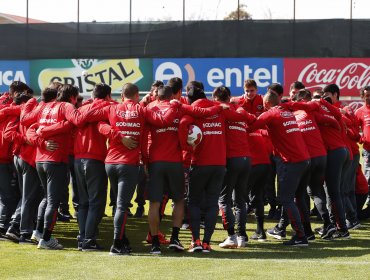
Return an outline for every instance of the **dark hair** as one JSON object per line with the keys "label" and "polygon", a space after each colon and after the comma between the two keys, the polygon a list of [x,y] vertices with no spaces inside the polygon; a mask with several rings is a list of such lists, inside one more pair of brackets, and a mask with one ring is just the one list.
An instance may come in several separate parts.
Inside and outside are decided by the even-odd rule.
{"label": "dark hair", "polygon": [[192,87],[196,87],[203,90],[204,92],[204,86],[202,82],[198,81],[191,81],[187,84],[186,89],[187,93]]}
{"label": "dark hair", "polygon": [[363,99],[365,92],[366,91],[370,91],[370,85],[368,85],[363,87],[362,87],[360,91],[360,95]]}
{"label": "dark hair", "polygon": [[58,91],[63,85],[63,84],[57,81],[53,81],[55,82],[51,82],[48,86],[48,88],[55,89]]}
{"label": "dark hair", "polygon": [[230,89],[229,88],[224,86],[220,86],[215,88],[212,94],[213,98],[217,98],[219,101],[224,102],[228,101],[230,99],[231,95]]}
{"label": "dark hair", "polygon": [[15,93],[13,92],[22,92],[28,89],[28,88],[27,84],[24,83],[20,81],[13,81],[9,87],[9,92],[11,95]]}
{"label": "dark hair", "polygon": [[183,86],[183,84],[182,79],[178,77],[173,77],[175,78],[171,78],[166,85],[171,87],[174,94],[175,94],[179,91],[182,90]]}
{"label": "dark hair", "polygon": [[41,92],[42,102],[43,100],[46,104],[47,103],[56,99],[57,98],[58,90],[54,88],[51,88],[47,87]]}
{"label": "dark hair", "polygon": [[337,98],[339,101],[340,95],[340,91],[339,87],[335,84],[330,84],[326,86],[325,86],[323,90],[324,93],[327,92],[333,93],[331,94],[337,93]]}
{"label": "dark hair", "polygon": [[161,100],[170,100],[173,94],[172,88],[169,86],[163,86],[163,85],[158,87],[158,99]]}
{"label": "dark hair", "polygon": [[139,88],[134,84],[131,83],[127,83],[123,85],[122,89],[121,96],[124,97],[131,99],[132,98],[139,92]]}
{"label": "dark hair", "polygon": [[279,104],[279,96],[274,92],[269,91],[264,95],[263,100],[264,102],[268,102],[271,103],[272,106],[275,106]]}
{"label": "dark hair", "polygon": [[205,99],[206,97],[204,90],[197,87],[191,87],[188,92],[187,95],[188,100],[189,104],[191,104],[197,100],[200,99]]}
{"label": "dark hair", "polygon": [[16,105],[21,105],[19,104],[25,103],[30,99],[32,98],[32,94],[30,94],[26,91],[23,92],[18,95],[13,99]]}
{"label": "dark hair", "polygon": [[111,87],[109,85],[102,83],[96,83],[93,90],[93,94],[94,98],[102,99],[106,98],[106,97],[111,95]]}
{"label": "dark hair", "polygon": [[159,80],[155,80],[155,82],[154,80],[151,86],[153,87],[157,87],[162,86],[165,84],[163,82]]}
{"label": "dark hair", "polygon": [[290,90],[294,89],[298,89],[298,90],[306,88],[305,87],[305,86],[302,82],[298,81],[294,81],[290,86]]}
{"label": "dark hair", "polygon": [[257,84],[255,80],[251,79],[248,79],[244,81],[244,88],[250,87],[254,87],[257,88]]}
{"label": "dark hair", "polygon": [[57,97],[57,101],[62,102],[70,102],[72,97],[77,97],[79,94],[79,88],[76,86],[68,84],[66,84],[59,88]]}
{"label": "dark hair", "polygon": [[283,88],[281,84],[279,83],[273,83],[268,86],[268,90],[271,90],[275,92],[280,96],[283,95]]}
{"label": "dark hair", "polygon": [[300,89],[302,90],[298,90],[300,91],[294,95],[293,100],[296,101],[306,100],[309,101],[312,99],[312,95],[310,91],[306,89]]}

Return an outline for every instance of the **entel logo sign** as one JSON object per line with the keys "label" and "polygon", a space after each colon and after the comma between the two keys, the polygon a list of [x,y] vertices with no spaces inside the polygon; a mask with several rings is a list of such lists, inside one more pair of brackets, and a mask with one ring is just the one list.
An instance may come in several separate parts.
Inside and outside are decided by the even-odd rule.
{"label": "entel logo sign", "polygon": [[206,91],[212,91],[215,87],[222,86],[226,86],[230,88],[233,93],[243,93],[243,84],[246,79],[254,79],[260,89],[266,88],[270,84],[281,80],[279,76],[279,64],[266,63],[262,66],[253,61],[247,64],[245,59],[189,59],[185,61],[178,61],[178,59],[172,61],[159,61],[154,73],[155,80],[161,80],[165,82],[174,77],[181,77],[185,86],[189,81],[196,80],[203,82]]}

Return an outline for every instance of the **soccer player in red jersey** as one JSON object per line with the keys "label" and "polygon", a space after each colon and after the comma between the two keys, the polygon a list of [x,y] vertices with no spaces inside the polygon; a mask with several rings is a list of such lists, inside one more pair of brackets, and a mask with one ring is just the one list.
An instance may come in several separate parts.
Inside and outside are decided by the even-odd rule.
{"label": "soccer player in red jersey", "polygon": [[[364,170],[364,174],[368,183],[369,193],[370,193],[370,89],[370,85],[368,85],[363,87],[360,91],[360,95],[363,101],[364,101],[364,105],[358,109],[355,113],[357,119],[360,127],[362,131],[361,141],[363,145],[363,151],[362,151]],[[370,195],[368,195],[366,212],[370,213]]]}
{"label": "soccer player in red jersey", "polygon": [[310,159],[308,152],[301,133],[294,116],[291,112],[279,106],[280,101],[278,96],[274,93],[268,92],[264,97],[264,107],[268,111],[260,115],[255,123],[251,125],[251,130],[267,127],[269,134],[274,145],[274,151],[276,158],[278,180],[280,185],[280,199],[282,204],[285,209],[293,227],[295,234],[290,241],[284,243],[285,245],[296,246],[307,246],[308,242],[301,220],[300,215],[294,200],[295,194],[299,184],[303,176],[309,167]]}

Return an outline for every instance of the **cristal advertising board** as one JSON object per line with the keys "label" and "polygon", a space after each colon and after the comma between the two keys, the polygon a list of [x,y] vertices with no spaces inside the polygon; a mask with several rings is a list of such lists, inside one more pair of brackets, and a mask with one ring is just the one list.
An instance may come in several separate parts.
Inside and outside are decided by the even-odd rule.
{"label": "cristal advertising board", "polygon": [[87,94],[92,92],[95,83],[104,83],[110,85],[113,92],[120,92],[124,83],[135,83],[140,88],[149,88],[152,81],[152,59],[121,59],[109,60],[87,59],[64,59],[62,60],[35,60],[31,61],[30,66],[31,78],[30,83],[34,90],[39,91],[47,86],[53,81],[58,81],[62,83],[66,83],[75,85],[79,87],[81,92]]}
{"label": "cristal advertising board", "polygon": [[269,84],[275,82],[283,83],[283,59],[267,58],[188,58],[170,59],[153,59],[153,75],[155,80],[162,80],[166,83],[171,77],[179,77],[183,79],[184,87],[189,81],[196,80],[203,82],[206,92],[212,92],[215,87],[220,86],[225,86],[229,87],[233,95],[239,95],[243,93],[243,82],[247,79],[254,79],[257,83],[259,93],[264,94]]}
{"label": "cristal advertising board", "polygon": [[9,90],[9,85],[14,81],[21,81],[27,83],[29,82],[29,62],[27,61],[0,61],[0,92],[4,92]]}
{"label": "cristal advertising board", "polygon": [[310,58],[308,59],[284,59],[284,78],[285,92],[288,93],[290,84],[294,81],[301,81],[307,88],[311,89],[322,88],[328,84],[334,83],[338,85],[340,89],[340,95],[343,96],[359,97],[359,92],[362,87],[366,85],[370,85],[370,58]]}

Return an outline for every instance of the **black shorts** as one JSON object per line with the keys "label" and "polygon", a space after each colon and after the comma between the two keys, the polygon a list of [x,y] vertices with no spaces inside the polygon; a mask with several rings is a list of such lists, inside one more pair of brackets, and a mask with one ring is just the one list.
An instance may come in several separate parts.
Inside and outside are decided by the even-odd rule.
{"label": "black shorts", "polygon": [[154,162],[149,165],[149,172],[148,195],[148,199],[152,202],[162,202],[163,198],[164,190],[168,191],[171,199],[176,202],[184,198],[185,183],[184,174],[183,164],[175,162]]}

